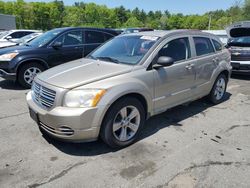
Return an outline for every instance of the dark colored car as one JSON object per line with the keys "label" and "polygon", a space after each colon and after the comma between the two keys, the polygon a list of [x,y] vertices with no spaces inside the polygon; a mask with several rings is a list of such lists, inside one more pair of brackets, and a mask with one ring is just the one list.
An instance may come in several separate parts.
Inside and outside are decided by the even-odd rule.
{"label": "dark colored car", "polygon": [[7,79],[15,80],[19,82],[22,86],[26,88],[30,88],[33,80],[36,75],[41,72],[47,69],[63,63],[82,58],[87,55],[100,45],[106,41],[119,34],[116,31],[108,29],[86,28],[58,28],[47,32],[23,46],[18,46],[6,48],[0,50],[0,77]]}
{"label": "dark colored car", "polygon": [[231,64],[233,68],[233,73],[236,74],[250,74],[250,22],[248,21],[244,21],[246,22],[242,22],[236,23],[230,26],[227,30],[228,34],[230,38],[226,47],[230,50],[231,54]]}

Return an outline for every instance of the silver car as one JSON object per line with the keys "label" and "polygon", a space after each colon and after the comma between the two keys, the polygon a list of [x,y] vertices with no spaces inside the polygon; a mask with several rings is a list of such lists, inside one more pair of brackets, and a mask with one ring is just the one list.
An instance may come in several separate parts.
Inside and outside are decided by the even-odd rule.
{"label": "silver car", "polygon": [[223,101],[228,81],[231,73],[230,54],[228,50],[224,49],[219,39],[214,35],[197,31],[179,30],[177,31],[159,31],[136,33],[118,36],[104,44],[84,59],[77,60],[48,70],[38,75],[35,79],[31,90],[27,95],[27,100],[30,111],[30,116],[35,120],[42,132],[63,140],[76,142],[97,140],[99,135],[108,146],[119,148],[127,146],[135,142],[146,121],[150,117],[163,112],[172,107],[207,96],[213,104],[217,104]]}

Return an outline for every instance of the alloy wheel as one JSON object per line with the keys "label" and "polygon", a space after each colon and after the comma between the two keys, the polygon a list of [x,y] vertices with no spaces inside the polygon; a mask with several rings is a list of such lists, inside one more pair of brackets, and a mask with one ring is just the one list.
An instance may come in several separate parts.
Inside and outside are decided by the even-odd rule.
{"label": "alloy wheel", "polygon": [[126,106],[119,111],[116,116],[113,123],[113,134],[117,140],[122,141],[120,142],[125,142],[129,140],[135,136],[139,128],[140,123],[141,119],[139,110],[136,107],[132,106]]}

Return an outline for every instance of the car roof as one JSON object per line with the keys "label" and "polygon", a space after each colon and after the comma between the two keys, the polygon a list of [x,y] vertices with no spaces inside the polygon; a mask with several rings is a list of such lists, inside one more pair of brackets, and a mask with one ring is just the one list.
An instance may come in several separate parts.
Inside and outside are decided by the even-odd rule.
{"label": "car roof", "polygon": [[140,35],[149,36],[158,37],[162,38],[169,37],[169,36],[178,34],[179,35],[183,34],[184,35],[188,34],[191,35],[201,35],[209,37],[213,37],[213,38],[216,36],[210,33],[203,32],[199,30],[191,30],[185,29],[183,30],[166,30],[150,31],[142,32],[126,34],[124,35],[127,36],[137,35],[142,36]]}
{"label": "car roof", "polygon": [[60,28],[56,28],[52,30],[58,30],[65,31],[75,29],[86,29],[100,31],[106,32],[116,35],[120,34],[117,32],[119,31],[113,30],[115,29],[101,28],[86,27],[64,27]]}
{"label": "car roof", "polygon": [[18,29],[16,30],[8,30],[11,32],[24,31],[38,32],[41,32],[41,30],[34,30],[22,29]]}

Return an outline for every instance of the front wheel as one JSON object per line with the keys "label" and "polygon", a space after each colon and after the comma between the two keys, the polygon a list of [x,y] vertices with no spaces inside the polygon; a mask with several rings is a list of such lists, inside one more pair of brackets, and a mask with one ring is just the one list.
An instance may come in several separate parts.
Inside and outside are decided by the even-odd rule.
{"label": "front wheel", "polygon": [[220,74],[216,80],[211,91],[209,95],[209,100],[214,104],[218,104],[222,102],[224,98],[226,91],[228,81],[227,77],[223,74]]}
{"label": "front wheel", "polygon": [[100,134],[103,141],[108,145],[113,148],[122,148],[134,143],[139,133],[145,122],[145,111],[140,101],[135,98],[129,97],[127,97],[122,99],[117,102],[110,108],[105,117],[102,125],[101,132]]}
{"label": "front wheel", "polygon": [[28,63],[26,64],[25,64],[21,67],[19,72],[18,75],[18,80],[17,80],[20,85],[27,89],[31,88],[32,83],[35,77],[38,73],[40,73],[46,69],[41,65],[38,63]]}

